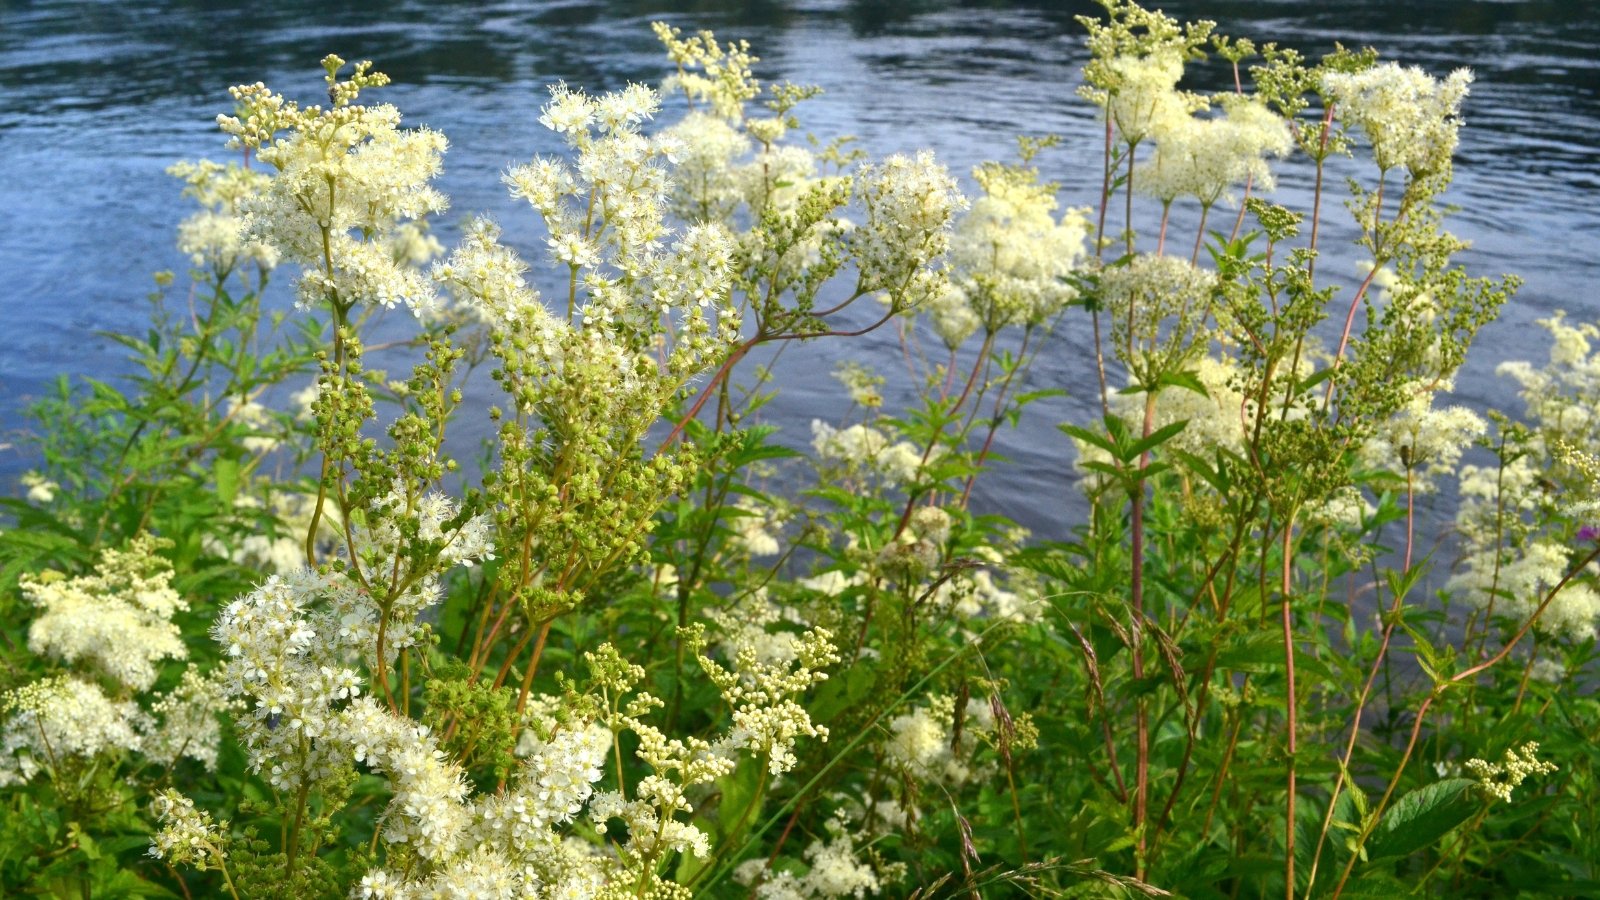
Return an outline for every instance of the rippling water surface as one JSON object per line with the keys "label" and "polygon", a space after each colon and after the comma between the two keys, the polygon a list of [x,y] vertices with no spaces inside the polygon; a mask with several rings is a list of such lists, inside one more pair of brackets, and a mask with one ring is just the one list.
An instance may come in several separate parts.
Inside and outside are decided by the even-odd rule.
{"label": "rippling water surface", "polygon": [[[408,119],[446,132],[452,143],[441,185],[454,201],[440,228],[446,243],[462,216],[485,211],[502,221],[511,237],[532,242],[528,214],[505,197],[497,175],[506,165],[558,149],[535,120],[547,86],[558,79],[596,91],[661,78],[669,70],[647,25],[657,19],[751,41],[763,80],[820,84],[828,93],[800,108],[805,126],[821,135],[854,134],[875,154],[931,147],[959,174],[983,159],[1007,157],[1017,133],[1064,135],[1066,143],[1041,161],[1069,204],[1091,204],[1098,190],[1100,139],[1092,108],[1074,97],[1084,53],[1074,15],[1097,9],[1082,2],[644,2],[403,2],[368,5],[336,2],[182,3],[0,0],[0,333],[0,445],[0,480],[27,467],[30,451],[15,439],[26,404],[62,372],[108,376],[125,370],[120,351],[96,333],[142,326],[150,271],[186,265],[172,246],[173,227],[189,211],[163,170],[176,159],[226,155],[212,118],[229,107],[227,86],[260,80],[295,97],[317,97],[323,53],[373,59],[395,79],[385,95]],[[1527,284],[1499,321],[1484,332],[1457,389],[1464,403],[1518,411],[1521,405],[1492,369],[1504,359],[1544,359],[1547,343],[1533,321],[1560,307],[1593,320],[1600,312],[1600,3],[1577,0],[1433,0],[1429,2],[1184,0],[1162,4],[1175,17],[1216,19],[1224,31],[1321,53],[1340,43],[1377,46],[1386,58],[1422,66],[1438,76],[1463,65],[1477,70],[1458,159],[1452,228],[1475,244],[1463,259],[1476,274],[1521,273]],[[1001,445],[1014,464],[978,500],[1051,533],[1060,533],[1061,505],[1070,494],[1070,454],[1052,423],[1091,416],[1093,383],[1086,328],[1070,317],[1039,359],[1030,387],[1065,387],[1071,396],[1040,409]],[[784,399],[768,411],[793,443],[806,439],[810,417],[838,414],[835,388],[822,374],[844,353],[896,370],[900,352],[892,334],[791,350],[777,367]],[[1306,196],[1307,171],[1292,164],[1283,169],[1281,195],[1292,203]],[[1215,87],[1222,73],[1199,71],[1196,86]]]}

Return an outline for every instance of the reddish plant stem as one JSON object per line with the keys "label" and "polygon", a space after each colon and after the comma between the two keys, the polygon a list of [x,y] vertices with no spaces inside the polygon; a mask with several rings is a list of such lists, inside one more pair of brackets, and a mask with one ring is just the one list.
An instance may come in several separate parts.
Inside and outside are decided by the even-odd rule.
{"label": "reddish plant stem", "polygon": [[534,678],[554,620],[550,618],[545,620],[539,629],[532,655],[526,670],[520,687],[516,709],[519,716],[524,712]]}
{"label": "reddish plant stem", "polygon": [[1025,329],[1023,341],[1017,355],[1018,363],[1008,372],[997,393],[987,435],[974,464],[974,471],[969,475],[964,487],[959,505],[963,509],[967,507],[975,480],[991,448],[1001,420],[1003,404],[1015,374],[1024,364],[1033,332],[1032,326]]}
{"label": "reddish plant stem", "polygon": [[1196,265],[1198,261],[1198,255],[1203,246],[1203,240],[1205,233],[1205,226],[1211,207],[1209,203],[1202,206],[1202,215],[1197,230],[1196,238],[1193,250],[1191,256],[1191,265]]}

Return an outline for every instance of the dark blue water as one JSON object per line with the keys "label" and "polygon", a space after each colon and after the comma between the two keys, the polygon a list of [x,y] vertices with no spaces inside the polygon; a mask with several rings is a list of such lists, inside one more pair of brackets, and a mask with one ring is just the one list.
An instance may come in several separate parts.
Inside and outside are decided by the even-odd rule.
{"label": "dark blue water", "polygon": [[[228,85],[260,80],[295,97],[316,98],[324,53],[374,59],[396,82],[385,94],[411,121],[437,127],[452,140],[441,187],[454,199],[440,236],[469,213],[491,212],[513,237],[530,234],[529,213],[505,197],[497,175],[506,165],[558,149],[535,120],[547,86],[558,78],[596,91],[663,77],[669,70],[647,25],[655,18],[751,41],[763,80],[821,84],[828,92],[800,108],[804,126],[820,135],[855,134],[875,155],[931,147],[959,174],[983,159],[1006,157],[1017,134],[1061,133],[1067,142],[1041,160],[1068,205],[1090,205],[1099,186],[1100,129],[1089,106],[1073,96],[1084,54],[1074,14],[1095,12],[1091,2],[907,2],[478,2],[314,3],[5,2],[0,0],[0,335],[0,473],[5,485],[32,460],[19,436],[24,406],[62,372],[109,376],[123,371],[122,353],[96,332],[139,328],[151,271],[187,266],[173,247],[173,228],[189,210],[163,169],[176,159],[226,155],[212,119],[229,108]],[[1559,307],[1591,320],[1600,314],[1600,3],[1577,0],[1436,0],[1432,2],[1186,1],[1162,4],[1174,16],[1214,18],[1228,32],[1323,53],[1336,42],[1376,45],[1386,56],[1442,75],[1461,65],[1477,70],[1458,159],[1452,228],[1475,244],[1464,260],[1477,274],[1521,273],[1527,285],[1499,321],[1483,334],[1457,390],[1466,403],[1520,410],[1509,387],[1491,374],[1500,359],[1544,359],[1547,345],[1532,321]],[[1029,387],[1056,386],[1071,391],[999,444],[1014,466],[978,500],[1050,531],[1071,488],[1070,452],[1052,423],[1091,415],[1094,391],[1087,324],[1069,318],[1042,354]],[[887,330],[861,341],[790,348],[778,368],[782,399],[767,412],[800,443],[812,416],[832,417],[841,407],[827,371],[845,353],[898,372],[899,346]],[[1285,197],[1304,196],[1306,171],[1289,165],[1281,174]]]}

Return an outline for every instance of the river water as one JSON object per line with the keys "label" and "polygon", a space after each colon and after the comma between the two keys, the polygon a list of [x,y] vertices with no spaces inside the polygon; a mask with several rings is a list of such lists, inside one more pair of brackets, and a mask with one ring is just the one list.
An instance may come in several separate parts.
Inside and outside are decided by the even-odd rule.
{"label": "river water", "polygon": [[[113,376],[126,370],[121,351],[96,333],[141,328],[151,271],[186,267],[173,245],[173,228],[189,210],[163,169],[176,159],[226,156],[213,116],[228,109],[227,86],[257,80],[309,101],[320,95],[319,57],[373,58],[396,82],[382,96],[452,140],[441,185],[454,201],[439,230],[448,246],[454,225],[473,212],[494,214],[514,237],[530,215],[504,195],[497,176],[507,165],[558,149],[536,120],[547,86],[558,79],[596,91],[662,78],[669,70],[647,25],[656,19],[751,42],[763,80],[821,84],[827,93],[801,106],[804,127],[821,135],[855,134],[874,155],[932,147],[957,174],[985,159],[1010,157],[1015,134],[1063,134],[1066,143],[1040,160],[1070,206],[1093,204],[1099,185],[1100,125],[1074,93],[1085,54],[1074,15],[1098,9],[1087,2],[910,2],[666,0],[347,3],[299,0],[250,4],[0,0],[0,335],[0,483],[7,484],[34,459],[20,435],[23,408],[61,373]],[[1589,0],[1424,0],[1416,2],[1289,0],[1180,1],[1163,4],[1177,18],[1215,18],[1226,33],[1280,42],[1317,55],[1339,42],[1377,46],[1384,56],[1442,75],[1461,65],[1477,70],[1458,157],[1452,228],[1475,245],[1462,259],[1477,274],[1520,273],[1527,284],[1497,322],[1484,332],[1456,388],[1460,403],[1521,411],[1511,388],[1492,373],[1502,359],[1545,359],[1547,343],[1533,321],[1560,307],[1589,320],[1600,314],[1600,3]],[[1071,519],[1071,452],[1053,424],[1092,417],[1095,395],[1087,323],[1070,317],[1046,345],[1026,387],[1063,387],[1070,396],[1041,405],[997,446],[1011,461],[974,501],[1058,537]],[[836,417],[843,405],[826,372],[844,356],[870,361],[893,377],[901,352],[888,330],[853,343],[821,343],[789,349],[777,369],[782,397],[766,413],[792,444],[806,441],[811,417]],[[1306,167],[1282,167],[1280,200],[1306,197]],[[890,386],[890,406],[910,393],[904,377]]]}

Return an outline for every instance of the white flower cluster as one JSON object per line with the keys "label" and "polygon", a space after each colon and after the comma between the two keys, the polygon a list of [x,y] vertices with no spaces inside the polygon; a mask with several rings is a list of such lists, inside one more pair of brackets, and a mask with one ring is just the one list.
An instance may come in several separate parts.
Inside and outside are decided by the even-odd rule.
{"label": "white flower cluster", "polygon": [[1216,273],[1174,256],[1141,253],[1121,263],[1105,267],[1099,275],[1100,299],[1111,323],[1111,344],[1117,356],[1127,368],[1132,383],[1147,389],[1157,384],[1160,378],[1188,367],[1210,338],[1207,322],[1216,298],[1218,281]]}
{"label": "white flower cluster", "polygon": [[204,676],[192,665],[172,690],[156,699],[149,708],[154,720],[146,719],[152,725],[144,730],[141,751],[145,758],[156,763],[170,766],[181,757],[193,758],[208,770],[215,770],[222,741],[221,713],[237,712],[239,705],[229,697],[221,679],[222,669],[218,667]]}
{"label": "white flower cluster", "polygon": [[[1113,324],[1112,341],[1119,345],[1160,340],[1168,328],[1180,328],[1185,322],[1200,320],[1210,307],[1213,292],[1217,285],[1217,275],[1177,257],[1145,253],[1135,256],[1124,265],[1110,266],[1103,270],[1100,277],[1103,303]],[[1193,340],[1193,335],[1172,335],[1173,339]]]}
{"label": "white flower cluster", "polygon": [[727,518],[727,524],[732,534],[731,540],[734,546],[750,557],[765,557],[778,555],[782,549],[778,536],[773,532],[782,526],[782,513],[770,503],[742,494],[729,508],[734,513]]}
{"label": "white flower cluster", "polygon": [[[1470,603],[1479,608],[1493,607],[1496,613],[1521,620],[1530,616],[1555,585],[1559,584],[1572,565],[1568,547],[1550,540],[1535,539],[1508,551],[1497,551],[1493,545],[1477,549],[1466,557],[1463,570],[1452,576],[1446,584],[1445,591],[1461,591]],[[1600,613],[1600,594],[1590,584],[1575,580],[1562,587],[1535,625],[1542,632],[1581,641],[1594,636]]]}
{"label": "white flower cluster", "polygon": [[1184,69],[1182,55],[1174,48],[1161,48],[1144,56],[1120,55],[1106,62],[1111,84],[1099,99],[1122,144],[1137,144],[1154,135],[1182,127],[1196,104],[1196,99],[1175,89]]}
{"label": "white flower cluster", "polygon": [[1417,68],[1386,63],[1353,73],[1330,72],[1323,76],[1322,89],[1343,121],[1363,132],[1372,145],[1376,163],[1381,171],[1403,166],[1416,179],[1441,174],[1448,175],[1452,155],[1458,142],[1460,104],[1466,95],[1473,76],[1468,69],[1457,69],[1441,82]]}
{"label": "white flower cluster", "polygon": [[840,661],[829,631],[816,627],[799,636],[793,661],[762,663],[756,643],[736,644],[731,671],[706,656],[699,656],[700,665],[733,710],[733,723],[728,735],[714,746],[720,756],[730,759],[740,750],[767,756],[768,770],[775,775],[785,773],[798,764],[793,745],[801,735],[827,741],[828,729],[812,722],[809,714],[796,698],[829,676],[821,669]]}
{"label": "white flower cluster", "polygon": [[1037,597],[1025,592],[1020,593],[1001,588],[988,568],[981,568],[959,574],[943,583],[935,593],[933,601],[961,618],[970,620],[1030,622],[1037,621],[1046,607]]}
{"label": "white flower cluster", "polygon": [[498,244],[493,226],[474,225],[458,251],[433,273],[490,324],[496,353],[505,364],[498,377],[520,411],[566,434],[598,435],[631,443],[658,417],[663,403],[703,370],[720,362],[739,335],[741,311],[730,299],[734,243],[724,226],[710,222],[673,230],[665,220],[675,142],[670,136],[645,137],[638,126],[655,114],[660,100],[652,89],[638,85],[596,98],[558,84],[541,119],[565,139],[573,159],[540,158],[511,169],[504,178],[514,196],[527,200],[545,222],[552,263],[567,275],[566,313],[548,312],[522,278],[527,266]]}
{"label": "white flower cluster", "polygon": [[656,36],[665,46],[669,59],[678,66],[678,73],[664,85],[664,90],[681,90],[692,103],[704,100],[718,117],[737,122],[742,118],[744,103],[760,94],[760,83],[753,77],[752,66],[759,59],[749,53],[749,44],[743,41],[719,46],[712,32],[706,30],[684,39],[681,30],[660,22],[653,22],[652,27]]}
{"label": "white flower cluster", "polygon": [[849,823],[844,816],[836,815],[826,823],[827,835],[818,837],[803,851],[808,869],[802,875],[786,869],[772,872],[766,859],[758,857],[741,864],[734,872],[734,879],[744,885],[753,885],[753,896],[759,900],[829,900],[847,897],[859,898],[880,893],[882,886],[879,874],[872,866],[860,861]]}
{"label": "white flower cluster", "polygon": [[[1320,524],[1347,534],[1358,534],[1365,523],[1371,520],[1376,511],[1358,487],[1346,485],[1337,489],[1324,498],[1307,504],[1303,514],[1308,523]],[[1354,548],[1348,548],[1354,553],[1363,552]]]}
{"label": "white flower cluster", "polygon": [[867,584],[865,573],[857,572],[847,576],[839,569],[832,569],[813,576],[798,579],[796,583],[801,588],[819,593],[827,597],[834,598],[842,596],[846,591]]}
{"label": "white flower cluster", "polygon": [[950,244],[949,259],[952,291],[933,297],[928,305],[935,327],[949,350],[959,346],[977,326],[992,334],[1009,325],[1042,325],[1052,320],[1077,293],[1063,278],[1081,263],[1091,226],[1085,210],[1070,210],[1056,219],[1055,184],[1040,184],[1036,168],[986,164],[973,172],[984,192],[956,225]]}
{"label": "white flower cluster", "polygon": [[381,834],[387,844],[406,846],[423,864],[401,873],[385,870],[369,871],[354,892],[356,897],[493,897],[582,896],[607,880],[608,863],[604,857],[573,852],[555,829],[573,820],[590,799],[611,743],[611,731],[600,725],[578,723],[534,744],[506,790],[473,796],[462,767],[447,759],[426,727],[392,713],[370,697],[358,697],[330,718],[334,726],[322,743],[343,760],[354,760],[386,778],[393,795],[382,819]]}
{"label": "white flower cluster", "polygon": [[[1507,430],[1503,459],[1493,465],[1461,467],[1456,527],[1465,539],[1464,567],[1447,583],[1447,589],[1465,591],[1472,605],[1524,620],[1569,570],[1573,560],[1567,535],[1546,531],[1543,522],[1585,520],[1599,507],[1584,457],[1569,448],[1592,446],[1600,437],[1600,417],[1594,413],[1600,398],[1600,355],[1592,350],[1600,329],[1591,324],[1572,324],[1559,312],[1538,323],[1552,334],[1549,362],[1540,368],[1524,361],[1504,362],[1497,371],[1518,381],[1531,428],[1521,433]],[[1536,625],[1543,633],[1582,641],[1594,635],[1600,622],[1600,594],[1586,576],[1564,585]]]}
{"label": "white flower cluster", "polygon": [[[682,785],[670,779],[652,775],[644,778],[636,785],[633,799],[626,799],[617,791],[605,791],[597,794],[588,811],[597,831],[606,833],[608,819],[619,818],[626,826],[628,835],[625,848],[629,856],[639,860],[657,858],[666,853],[688,853],[702,859],[708,856],[711,848],[709,836],[693,824],[673,818],[675,812],[691,813],[694,808],[687,798]],[[732,764],[716,771],[725,774],[732,771]]]}
{"label": "white flower cluster", "polygon": [[1458,486],[1459,505],[1456,518],[1456,528],[1472,546],[1482,548],[1503,540],[1515,545],[1525,538],[1528,527],[1526,516],[1541,507],[1547,499],[1538,487],[1546,475],[1532,454],[1520,454],[1501,465],[1463,465],[1459,473]]}
{"label": "white flower cluster", "polygon": [[114,700],[97,683],[74,675],[63,675],[30,683],[0,697],[0,713],[7,714],[0,735],[0,788],[26,783],[43,770],[55,777],[67,765],[113,751],[138,751],[142,745],[141,732],[149,728],[149,719],[133,700]]}
{"label": "white flower cluster", "polygon": [[220,677],[229,695],[249,705],[236,724],[248,752],[252,771],[262,772],[275,789],[290,790],[337,772],[344,754],[327,741],[340,735],[336,704],[359,695],[362,683],[354,664],[375,651],[377,614],[369,598],[341,576],[303,569],[284,575],[274,575],[256,589],[226,606],[211,630],[227,657]]}
{"label": "white flower cluster", "polygon": [[[638,84],[596,98],[557,84],[540,122],[561,134],[577,157],[572,163],[546,157],[511,169],[504,178],[514,196],[526,199],[542,217],[549,232],[547,243],[555,266],[569,269],[574,295],[581,282],[586,301],[581,307],[583,327],[603,330],[632,345],[653,334],[662,315],[677,314],[677,339],[694,358],[712,349],[710,312],[722,341],[738,333],[739,312],[727,299],[732,240],[725,230],[716,224],[694,225],[674,236],[665,223],[670,167],[678,148],[671,134],[650,138],[640,133],[638,125],[658,112],[660,99],[654,90]],[[671,240],[670,253],[661,250]]]}
{"label": "white flower cluster", "polygon": [[833,466],[858,475],[873,473],[880,475],[891,485],[908,485],[914,482],[921,468],[922,452],[908,441],[894,441],[882,431],[865,424],[857,424],[837,429],[819,420],[813,420],[811,426],[813,438],[812,447],[819,464]]}
{"label": "white flower cluster", "polygon": [[27,471],[19,479],[24,487],[28,488],[26,496],[29,502],[42,505],[50,504],[55,498],[56,492],[61,489],[59,483],[49,479],[39,472],[33,471]]}
{"label": "white flower cluster", "polygon": [[1222,99],[1223,116],[1206,118],[1186,115],[1152,125],[1157,150],[1152,158],[1135,169],[1133,183],[1136,190],[1168,204],[1181,197],[1193,197],[1207,208],[1227,198],[1232,186],[1249,183],[1253,192],[1270,191],[1276,184],[1264,157],[1282,157],[1289,152],[1292,142],[1288,124],[1260,101],[1242,96],[1232,96]]}
{"label": "white flower cluster", "polygon": [[[251,494],[242,492],[234,499],[234,507],[246,517],[268,509],[275,521],[268,525],[252,527],[244,536],[209,533],[202,538],[202,544],[207,552],[223,556],[244,567],[275,574],[286,574],[305,565],[305,538],[317,506],[315,494],[274,490],[265,502]],[[319,528],[319,543],[327,543],[338,530],[340,521],[338,510],[328,505],[323,508]]]}
{"label": "white flower cluster", "polygon": [[679,147],[671,194],[672,210],[689,221],[729,221],[743,204],[759,210],[764,196],[792,198],[815,172],[808,155],[801,147],[799,154],[780,151],[788,148],[763,147],[761,156],[775,167],[785,186],[778,191],[763,193],[758,191],[767,185],[752,176],[759,171],[750,168],[754,163],[743,161],[753,146],[745,134],[723,117],[695,110],[665,132]]}
{"label": "white flower cluster", "polygon": [[[399,483],[389,493],[373,501],[359,525],[352,526],[356,558],[363,570],[380,573],[407,573],[399,593],[386,599],[389,620],[384,648],[386,653],[413,645],[420,630],[417,618],[423,610],[437,602],[440,594],[440,573],[458,565],[470,567],[479,561],[494,559],[494,536],[490,515],[480,514],[463,519],[455,501],[437,492],[420,494]],[[413,552],[423,547],[428,551],[427,571],[414,573]]]}
{"label": "white flower cluster", "polygon": [[241,212],[247,200],[264,190],[271,178],[263,173],[234,164],[223,165],[207,160],[197,162],[179,162],[168,168],[167,173],[185,181],[184,195],[195,199],[203,208],[180,223],[178,234],[178,249],[189,256],[194,266],[207,268],[219,275],[227,275],[244,263],[254,264],[263,274],[278,265],[279,253],[275,248],[259,241],[248,240],[242,235],[244,222]]}
{"label": "white flower cluster", "polygon": [[875,410],[883,405],[882,389],[886,382],[885,378],[877,373],[869,366],[853,360],[845,360],[836,365],[833,376],[847,391],[853,403],[867,410]]}
{"label": "white flower cluster", "polygon": [[330,89],[337,98],[332,108],[297,106],[259,83],[231,88],[242,117],[218,116],[220,127],[275,171],[268,187],[238,202],[244,221],[242,239],[266,245],[285,259],[305,266],[298,283],[298,305],[307,308],[327,301],[344,310],[359,304],[392,307],[403,302],[419,316],[435,307],[433,284],[407,263],[416,256],[419,233],[403,225],[446,209],[446,198],[429,184],[441,170],[446,138],[427,128],[400,129],[400,114],[392,105],[351,106],[361,87],[384,85],[388,79],[368,72],[366,64],[358,65],[351,81],[338,83],[334,74],[344,62],[332,56],[325,61]]}
{"label": "white flower cluster", "polygon": [[[1187,421],[1185,428],[1171,440],[1174,446],[1209,458],[1216,447],[1243,455],[1249,431],[1255,424],[1255,403],[1244,394],[1244,376],[1234,358],[1207,354],[1194,361],[1191,373],[1205,389],[1204,394],[1192,390],[1175,388],[1162,391],[1158,399],[1152,431],[1178,421]],[[1131,425],[1141,422],[1143,397],[1118,393],[1112,400],[1114,411]]]}
{"label": "white flower cluster", "polygon": [[156,555],[156,540],[148,535],[136,538],[126,550],[106,549],[93,574],[68,579],[56,573],[24,577],[20,583],[23,597],[42,611],[29,628],[29,649],[36,654],[87,667],[134,691],[146,690],[155,682],[161,660],[184,658],[188,654],[178,627],[171,619],[174,614],[189,607],[169,585],[173,574],[170,564]]}
{"label": "white flower cluster", "polygon": [[904,309],[914,308],[946,291],[946,278],[927,267],[949,248],[951,221],[966,202],[953,178],[929,151],[919,151],[914,158],[896,154],[878,164],[863,166],[855,180],[857,196],[865,210],[866,221],[845,236],[859,270],[859,288],[869,291],[885,291]]}
{"label": "white flower cluster", "polygon": [[1463,454],[1487,429],[1487,423],[1477,414],[1463,406],[1435,407],[1434,400],[1438,393],[1451,390],[1452,385],[1447,380],[1435,390],[1413,382],[1402,387],[1409,397],[1387,420],[1379,424],[1375,433],[1362,448],[1361,457],[1364,465],[1397,473],[1413,471],[1413,487],[1419,494],[1435,490],[1434,478],[1453,473]]}
{"label": "white flower cluster", "polygon": [[[66,763],[107,753],[138,752],[151,762],[169,765],[181,757],[193,758],[208,768],[215,767],[221,735],[217,714],[229,707],[217,682],[190,667],[172,691],[154,698],[148,713],[130,696],[147,690],[155,683],[162,661],[187,657],[181,634],[170,617],[187,606],[170,586],[172,567],[157,555],[158,539],[142,534],[124,550],[107,549],[93,574],[69,579],[54,572],[21,578],[22,595],[43,610],[29,629],[30,650],[88,671],[39,680],[7,695],[0,711],[8,713],[0,730],[0,786],[28,781],[45,768],[55,772]],[[113,695],[103,685],[114,682],[120,689]]]}
{"label": "white flower cluster", "polygon": [[449,288],[472,313],[495,333],[535,336],[546,346],[553,347],[559,322],[550,315],[524,277],[529,266],[512,251],[499,243],[500,228],[487,219],[476,219],[468,224],[460,242],[449,258],[433,267],[432,278]]}
{"label": "white flower cluster", "polygon": [[979,773],[979,766],[974,762],[973,755],[984,733],[993,733],[996,724],[993,710],[987,701],[975,698],[968,700],[962,712],[964,719],[959,740],[954,740],[955,699],[947,695],[935,695],[926,706],[919,706],[889,721],[889,735],[883,743],[886,761],[919,780],[958,788]]}
{"label": "white flower cluster", "polygon": [[384,841],[408,846],[427,864],[403,874],[385,870],[368,872],[354,894],[358,897],[588,897],[609,880],[615,860],[578,849],[556,830],[574,819],[592,797],[613,735],[600,723],[572,723],[546,740],[536,740],[506,790],[473,796],[460,767],[446,759],[425,727],[390,713],[368,697],[352,703],[341,717],[355,759],[387,777],[394,794],[383,820]]}
{"label": "white flower cluster", "polygon": [[1467,760],[1463,766],[1477,778],[1484,792],[1505,802],[1510,802],[1513,789],[1519,786],[1531,775],[1543,775],[1555,773],[1559,769],[1555,764],[1537,759],[1539,743],[1530,741],[1515,749],[1506,749],[1502,762],[1492,763],[1476,758]]}
{"label": "white flower cluster", "polygon": [[192,800],[169,788],[157,794],[151,802],[151,808],[161,828],[151,836],[150,856],[174,865],[190,865],[201,871],[214,868],[222,870],[225,859],[224,836],[209,812],[197,809]]}
{"label": "white flower cluster", "polygon": [[1552,344],[1547,365],[1536,366],[1526,361],[1510,361],[1500,364],[1496,372],[1517,382],[1531,420],[1547,438],[1562,439],[1581,446],[1600,440],[1600,370],[1600,354],[1594,351],[1594,342],[1600,339],[1600,328],[1592,323],[1569,323],[1564,312],[1558,311],[1550,317],[1538,320],[1538,324],[1550,333]]}
{"label": "white flower cluster", "polygon": [[[708,612],[708,617],[717,627],[712,643],[729,649],[731,656],[741,648],[751,648],[759,664],[771,666],[784,666],[798,660],[802,635],[792,630],[773,630],[787,625],[804,626],[806,622],[796,609],[772,601],[764,588],[738,600],[737,606]],[[836,571],[830,574],[841,577]]]}

